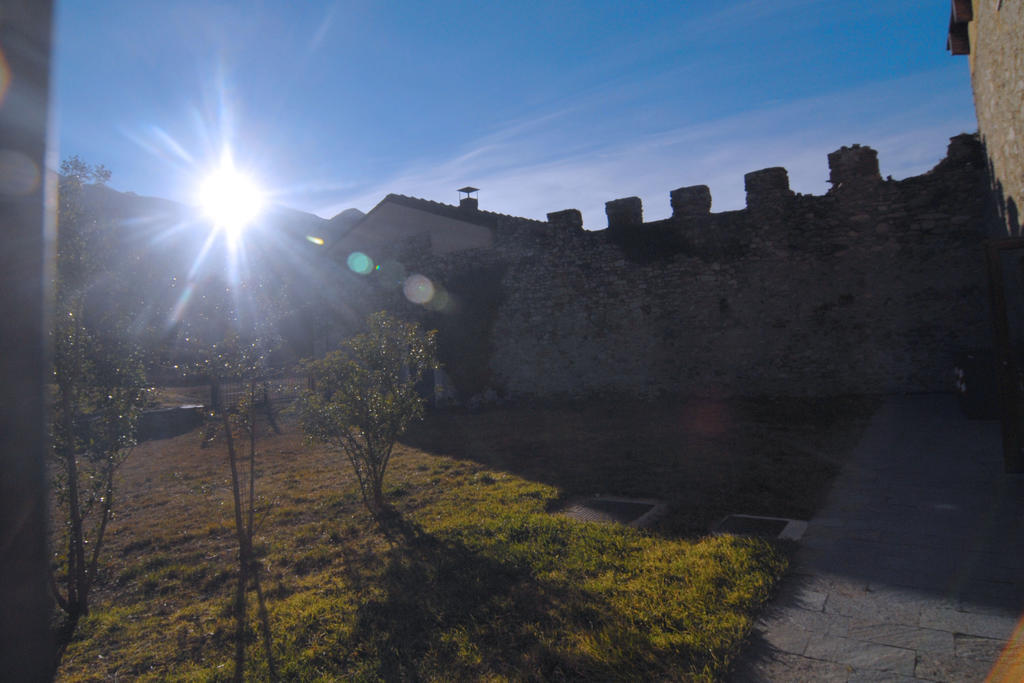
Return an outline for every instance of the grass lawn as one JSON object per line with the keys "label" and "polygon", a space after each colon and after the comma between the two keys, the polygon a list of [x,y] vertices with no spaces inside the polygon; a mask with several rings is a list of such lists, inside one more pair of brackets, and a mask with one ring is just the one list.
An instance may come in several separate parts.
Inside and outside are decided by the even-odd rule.
{"label": "grass lawn", "polygon": [[[397,517],[384,529],[373,526],[343,457],[307,444],[285,417],[283,434],[261,437],[259,463],[263,518],[257,534],[279,673],[289,680],[721,679],[744,641],[752,619],[786,568],[786,548],[756,539],[705,536],[708,524],[730,511],[809,518],[874,406],[868,399],[589,404],[573,406],[517,407],[474,414],[436,413],[415,429],[394,456],[385,487]],[[228,469],[223,443],[200,448],[199,432],[140,445],[121,469],[116,510],[92,611],[63,657],[60,680],[153,679],[229,679],[232,672],[232,591],[235,557]],[[596,493],[659,498],[671,503],[671,513],[651,530],[578,522],[550,513],[571,496]],[[265,659],[252,618],[249,654],[253,679],[265,674]]]}

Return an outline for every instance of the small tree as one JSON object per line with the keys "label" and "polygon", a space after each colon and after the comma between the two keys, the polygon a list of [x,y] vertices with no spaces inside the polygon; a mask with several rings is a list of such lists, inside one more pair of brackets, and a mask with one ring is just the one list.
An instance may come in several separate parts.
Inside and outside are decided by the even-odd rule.
{"label": "small tree", "polygon": [[[239,552],[239,573],[235,596],[235,610],[236,620],[234,681],[244,680],[247,612],[246,591],[250,583],[256,591],[263,643],[271,680],[277,679],[274,660],[269,616],[260,578],[262,567],[254,552],[257,461],[256,441],[257,437],[255,408],[258,401],[257,381],[266,375],[266,364],[273,342],[269,337],[253,337],[243,341],[234,335],[215,348],[209,359],[215,361],[209,365],[217,369],[210,373],[211,382],[220,385],[221,378],[217,373],[240,380],[248,389],[247,394],[235,405],[229,405],[218,391],[219,405],[213,406],[215,419],[220,422],[227,447],[232,489],[234,518]],[[236,444],[236,432],[248,442],[248,453]],[[269,402],[269,396],[264,395],[261,400]]]}
{"label": "small tree", "polygon": [[58,212],[59,228],[55,317],[52,340],[54,356],[53,372],[54,392],[50,445],[55,464],[51,479],[59,508],[55,566],[51,576],[54,596],[66,615],[60,636],[64,643],[73,633],[80,618],[88,614],[90,593],[96,579],[106,528],[113,513],[115,473],[135,444],[135,432],[145,399],[145,384],[141,354],[126,334],[124,321],[101,300],[98,306],[88,306],[91,294],[95,299],[97,284],[105,270],[104,227],[84,209],[83,193],[86,183],[103,184],[111,174],[101,166],[93,167],[74,157],[62,163]]}
{"label": "small tree", "polygon": [[[233,680],[240,681],[245,677],[246,657],[247,591],[250,586],[256,591],[261,632],[270,679],[277,680],[269,615],[261,583],[262,566],[254,551],[254,537],[256,529],[257,431],[257,406],[263,402],[268,420],[276,430],[264,382],[269,370],[269,357],[281,343],[276,330],[276,302],[258,292],[264,292],[262,286],[241,282],[235,285],[258,315],[244,316],[226,287],[213,287],[200,296],[205,305],[188,312],[181,335],[194,347],[189,355],[196,357],[192,370],[207,377],[214,388],[209,437],[219,430],[224,436],[230,472],[234,519],[238,552],[238,577],[234,599],[235,623],[235,664]],[[222,389],[225,382],[240,383],[247,388],[243,397],[234,403],[227,400]]]}
{"label": "small tree", "polygon": [[435,331],[423,332],[418,325],[397,320],[383,311],[368,317],[368,331],[344,341],[340,350],[329,353],[323,358],[305,363],[312,384],[301,402],[300,414],[304,431],[312,438],[329,444],[346,455],[356,475],[364,502],[373,515],[384,509],[382,489],[384,475],[396,441],[413,421],[422,416],[423,402],[415,387],[425,371],[436,366]]}

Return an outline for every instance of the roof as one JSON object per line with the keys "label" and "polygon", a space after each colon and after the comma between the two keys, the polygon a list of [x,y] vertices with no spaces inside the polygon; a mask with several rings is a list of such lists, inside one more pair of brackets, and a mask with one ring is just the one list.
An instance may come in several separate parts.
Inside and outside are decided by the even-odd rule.
{"label": "roof", "polygon": [[392,203],[461,221],[488,227],[496,227],[501,219],[508,219],[533,223],[540,225],[545,222],[511,215],[466,208],[429,200],[397,194],[389,194],[366,215],[371,215],[376,208],[386,203]]}
{"label": "roof", "polygon": [[493,229],[503,220],[510,220],[536,226],[547,226],[545,222],[512,215],[466,208],[424,199],[391,193],[385,196],[381,201],[362,217],[350,225],[339,237],[328,250],[335,252],[345,248],[345,238],[357,232],[364,223],[372,218],[382,206],[390,203],[454,220]]}

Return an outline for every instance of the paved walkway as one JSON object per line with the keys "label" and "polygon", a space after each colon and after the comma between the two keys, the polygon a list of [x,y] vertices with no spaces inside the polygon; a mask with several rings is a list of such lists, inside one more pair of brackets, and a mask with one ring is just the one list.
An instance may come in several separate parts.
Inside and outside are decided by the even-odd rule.
{"label": "paved walkway", "polygon": [[890,397],[876,414],[818,516],[812,520],[798,550],[794,569],[756,626],[752,641],[733,674],[734,681],[945,681],[1024,680],[1024,614],[1024,476],[1003,474],[998,422],[966,420],[950,395]]}

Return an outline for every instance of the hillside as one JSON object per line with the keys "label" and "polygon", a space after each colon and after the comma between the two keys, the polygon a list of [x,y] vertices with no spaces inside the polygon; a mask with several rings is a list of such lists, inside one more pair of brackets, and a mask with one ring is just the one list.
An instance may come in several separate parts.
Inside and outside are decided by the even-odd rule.
{"label": "hillside", "polygon": [[205,315],[237,293],[240,286],[258,287],[275,309],[249,311],[253,315],[273,314],[291,356],[302,355],[308,346],[310,316],[304,314],[313,290],[320,297],[328,295],[337,276],[333,262],[327,256],[327,246],[335,243],[363,213],[352,208],[329,220],[304,212],[280,206],[269,207],[245,232],[241,242],[232,248],[222,234],[218,234],[196,208],[168,200],[119,192],[104,186],[85,186],[84,213],[99,226],[104,276],[92,286],[96,308],[128,317],[139,340],[152,349],[171,356],[190,313]]}

